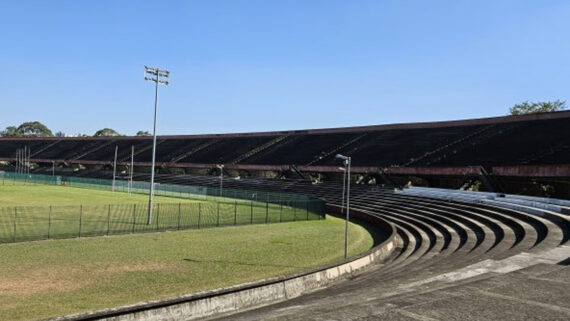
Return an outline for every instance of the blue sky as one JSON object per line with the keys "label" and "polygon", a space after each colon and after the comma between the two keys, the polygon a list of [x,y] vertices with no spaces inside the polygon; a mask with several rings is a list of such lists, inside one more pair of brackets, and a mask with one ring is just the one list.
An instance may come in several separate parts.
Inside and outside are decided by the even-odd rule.
{"label": "blue sky", "polygon": [[504,115],[512,104],[527,100],[570,100],[570,1],[531,0],[447,1],[291,1],[206,0],[196,1],[0,1],[0,60],[2,68],[0,79],[0,128],[38,119],[55,131],[92,134],[100,128],[109,127],[125,134],[152,129],[153,85],[143,80],[144,65],[166,68],[172,72],[172,85],[160,90],[158,134],[192,134],[334,127],[403,122],[430,121]]}

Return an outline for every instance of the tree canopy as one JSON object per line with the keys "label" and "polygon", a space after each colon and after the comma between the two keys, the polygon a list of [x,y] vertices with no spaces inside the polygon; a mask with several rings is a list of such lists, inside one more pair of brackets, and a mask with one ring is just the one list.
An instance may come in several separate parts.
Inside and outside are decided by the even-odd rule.
{"label": "tree canopy", "polygon": [[537,102],[530,102],[526,101],[522,103],[515,105],[509,109],[510,115],[518,115],[536,113],[551,112],[563,110],[566,108],[566,101],[556,100],[555,101]]}
{"label": "tree canopy", "polygon": [[95,132],[93,136],[95,137],[108,136],[122,136],[118,132],[113,129],[108,128],[104,128]]}
{"label": "tree canopy", "polygon": [[0,136],[13,137],[49,137],[53,136],[52,131],[40,122],[36,121],[30,122],[25,122],[21,124],[21,125],[17,127],[13,126],[8,126],[5,130],[0,132]]}
{"label": "tree canopy", "polygon": [[151,134],[147,131],[141,131],[143,130],[139,131],[136,134],[136,136],[151,136]]}
{"label": "tree canopy", "polygon": [[19,136],[18,134],[17,127],[13,126],[7,126],[6,129],[0,132],[0,136],[10,137]]}

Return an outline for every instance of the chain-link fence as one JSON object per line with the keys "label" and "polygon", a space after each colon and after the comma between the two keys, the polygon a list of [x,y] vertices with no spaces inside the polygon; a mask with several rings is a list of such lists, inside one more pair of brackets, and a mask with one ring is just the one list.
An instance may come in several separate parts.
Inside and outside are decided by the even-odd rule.
{"label": "chain-link fence", "polygon": [[[0,243],[15,242],[46,239],[161,231],[236,225],[285,222],[291,221],[323,219],[325,214],[325,204],[322,200],[298,194],[250,191],[227,189],[220,194],[219,189],[205,187],[165,184],[157,184],[156,195],[196,199],[196,202],[164,203],[154,203],[152,221],[148,222],[148,204],[125,204],[58,206],[28,206],[0,207]],[[9,172],[0,173],[3,185],[30,184],[48,184],[113,190],[113,182],[109,180],[13,173]],[[127,182],[116,180],[114,189],[119,192],[148,193],[148,182],[133,182],[132,186]]]}

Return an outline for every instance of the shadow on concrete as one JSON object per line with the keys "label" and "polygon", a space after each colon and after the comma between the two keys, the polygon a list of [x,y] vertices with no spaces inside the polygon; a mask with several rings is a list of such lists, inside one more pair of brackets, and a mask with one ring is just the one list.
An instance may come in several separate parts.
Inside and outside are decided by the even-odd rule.
{"label": "shadow on concrete", "polygon": [[564,260],[557,263],[558,265],[569,266],[570,266],[570,257],[569,257]]}

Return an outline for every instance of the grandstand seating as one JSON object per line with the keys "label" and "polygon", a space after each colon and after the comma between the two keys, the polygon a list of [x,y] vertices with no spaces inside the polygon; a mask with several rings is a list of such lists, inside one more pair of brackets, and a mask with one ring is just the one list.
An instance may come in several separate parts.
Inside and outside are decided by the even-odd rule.
{"label": "grandstand seating", "polygon": [[[158,162],[190,167],[194,164],[223,164],[258,166],[285,165],[308,166],[336,166],[335,154],[340,153],[352,156],[354,166],[396,167],[419,166],[481,166],[563,164],[570,164],[570,139],[568,133],[570,126],[570,112],[553,113],[436,123],[400,124],[362,127],[282,132],[185,136],[162,136],[158,137],[157,156]],[[135,162],[142,164],[151,162],[152,137],[34,138],[5,138],[0,138],[0,160],[14,159],[16,149],[27,146],[32,150],[32,161],[39,162],[53,160],[79,163],[104,164],[113,160],[115,147],[119,150],[119,161],[130,160],[131,146],[135,146]]]}

